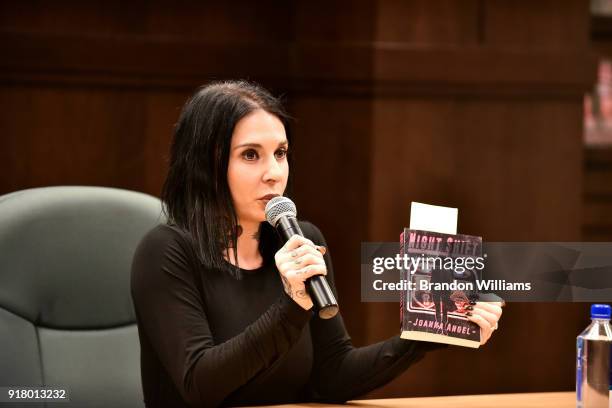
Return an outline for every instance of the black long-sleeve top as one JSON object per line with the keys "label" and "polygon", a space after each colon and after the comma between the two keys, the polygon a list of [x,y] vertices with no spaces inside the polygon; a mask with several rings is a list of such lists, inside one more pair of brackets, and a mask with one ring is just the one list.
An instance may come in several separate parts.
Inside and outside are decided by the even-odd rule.
{"label": "black long-sleeve top", "polygon": [[[132,294],[136,313],[141,350],[141,370],[144,396],[146,407],[168,407],[271,404],[312,401],[342,402],[359,396],[388,382],[421,357],[433,345],[394,338],[362,348],[353,348],[340,313],[330,320],[320,319],[310,311],[306,311],[285,294],[277,268],[272,262],[254,270],[242,270],[243,279],[236,279],[226,272],[204,268],[199,262],[188,235],[175,227],[160,225],[145,235],[136,252],[132,268]],[[320,231],[310,223],[300,223],[305,236],[319,245],[326,245]],[[334,279],[331,259],[327,253],[325,260],[328,272],[327,278],[335,294]]]}

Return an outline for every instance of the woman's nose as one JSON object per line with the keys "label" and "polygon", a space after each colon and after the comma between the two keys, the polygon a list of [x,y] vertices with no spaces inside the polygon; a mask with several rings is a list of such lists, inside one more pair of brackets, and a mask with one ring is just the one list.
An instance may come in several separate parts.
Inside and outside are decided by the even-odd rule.
{"label": "woman's nose", "polygon": [[266,170],[264,174],[264,181],[268,182],[271,181],[279,181],[282,176],[282,169],[281,164],[277,161],[275,157],[270,158],[268,161]]}

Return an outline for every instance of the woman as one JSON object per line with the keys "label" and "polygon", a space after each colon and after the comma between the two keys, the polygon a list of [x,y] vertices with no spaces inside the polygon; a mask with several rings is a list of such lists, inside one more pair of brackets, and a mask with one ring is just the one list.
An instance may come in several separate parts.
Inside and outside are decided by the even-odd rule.
{"label": "woman", "polygon": [[[143,239],[134,257],[132,276],[132,291],[139,329],[143,389],[147,406],[167,407],[266,404],[305,401],[344,401],[354,398],[388,382],[435,346],[428,343],[406,341],[396,337],[368,347],[353,348],[340,314],[328,321],[312,316],[312,302],[303,284],[308,277],[318,274],[325,275],[334,291],[333,269],[323,236],[313,224],[300,223],[306,238],[295,236],[283,245],[265,220],[264,207],[269,199],[285,193],[289,179],[291,141],[287,129],[287,116],[278,101],[262,88],[246,82],[220,82],[202,88],[185,105],[175,130],[168,175],[162,194],[169,222],[154,229]],[[501,309],[484,310],[487,305],[473,310],[487,340],[500,315]]]}

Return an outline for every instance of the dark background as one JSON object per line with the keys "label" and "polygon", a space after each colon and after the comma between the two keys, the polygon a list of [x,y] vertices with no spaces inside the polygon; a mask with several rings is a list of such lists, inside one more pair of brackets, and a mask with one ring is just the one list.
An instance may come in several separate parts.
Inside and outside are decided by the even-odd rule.
{"label": "dark background", "polygon": [[[197,87],[214,79],[249,78],[284,96],[295,120],[295,196],[301,217],[317,224],[326,235],[334,260],[342,312],[355,345],[364,345],[398,334],[399,309],[393,304],[360,302],[359,255],[361,241],[394,241],[408,221],[411,200],[460,208],[459,232],[480,235],[489,241],[609,241],[612,237],[612,154],[610,148],[583,145],[583,99],[596,83],[597,61],[602,56],[612,57],[612,20],[591,17],[587,0],[526,0],[356,0],[350,1],[252,1],[212,2],[190,1],[0,2],[0,194],[32,187],[59,185],[93,185],[118,187],[158,195],[167,169],[166,158],[173,127],[181,106]],[[565,390],[574,388],[575,337],[588,323],[588,304],[508,304],[495,337],[479,351],[454,348],[432,354],[390,384],[368,395],[374,397]]]}

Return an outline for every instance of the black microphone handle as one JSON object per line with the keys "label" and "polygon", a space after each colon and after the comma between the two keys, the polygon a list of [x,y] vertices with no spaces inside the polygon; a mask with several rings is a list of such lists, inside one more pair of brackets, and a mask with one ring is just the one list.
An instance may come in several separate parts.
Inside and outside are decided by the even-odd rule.
{"label": "black microphone handle", "polygon": [[[323,319],[328,319],[334,317],[337,313],[339,309],[337,302],[329,285],[326,279],[323,275],[316,275],[306,279],[306,286],[316,308],[317,308],[319,317]],[[277,223],[276,228],[286,241],[294,235],[304,236],[299,226],[297,219],[293,217],[282,216]]]}

